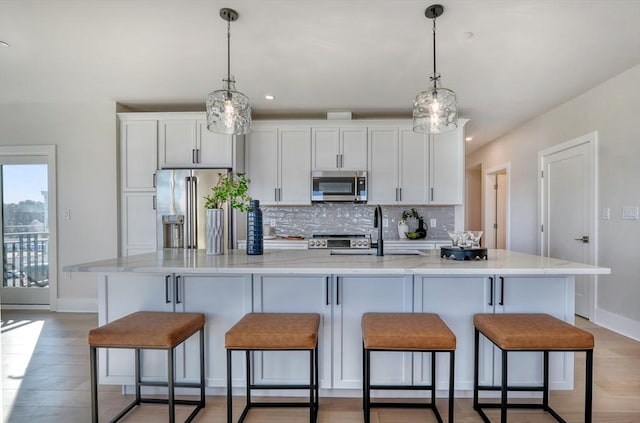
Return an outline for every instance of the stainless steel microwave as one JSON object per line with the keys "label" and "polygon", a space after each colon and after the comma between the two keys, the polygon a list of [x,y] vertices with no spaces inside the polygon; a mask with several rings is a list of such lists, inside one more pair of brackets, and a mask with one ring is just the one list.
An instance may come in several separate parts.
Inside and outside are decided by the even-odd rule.
{"label": "stainless steel microwave", "polygon": [[367,202],[367,171],[312,171],[311,198],[313,202]]}

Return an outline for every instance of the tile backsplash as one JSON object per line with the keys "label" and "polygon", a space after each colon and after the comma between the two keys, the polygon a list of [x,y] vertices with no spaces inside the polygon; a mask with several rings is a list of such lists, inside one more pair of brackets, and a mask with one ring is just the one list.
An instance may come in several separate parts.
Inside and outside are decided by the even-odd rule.
{"label": "tile backsplash", "polygon": [[[275,219],[275,232],[276,236],[299,235],[308,238],[315,234],[365,234],[377,239],[377,230],[373,226],[375,205],[344,203],[320,203],[310,206],[288,207],[275,207],[261,206],[264,224],[268,224]],[[413,207],[424,217],[427,228],[427,239],[448,239],[447,231],[454,230],[454,206],[382,206],[383,217],[388,219],[388,227],[383,228],[384,240],[399,239],[397,226],[402,214],[403,210],[409,210]],[[414,231],[418,226],[417,219],[408,219],[409,231]],[[430,228],[430,219],[436,219],[436,228]]]}

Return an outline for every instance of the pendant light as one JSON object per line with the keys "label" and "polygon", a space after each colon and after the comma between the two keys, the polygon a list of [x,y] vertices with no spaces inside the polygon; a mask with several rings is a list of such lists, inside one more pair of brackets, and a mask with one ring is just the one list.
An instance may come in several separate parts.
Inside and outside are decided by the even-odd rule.
{"label": "pendant light", "polygon": [[428,7],[425,11],[425,16],[433,21],[433,74],[430,75],[430,82],[431,86],[428,90],[421,92],[417,95],[413,105],[413,128],[414,132],[423,133],[430,133],[434,134],[448,131],[457,128],[457,117],[458,113],[455,93],[451,90],[441,87],[440,76],[436,69],[436,18],[442,15],[444,9],[442,5],[437,4]]}
{"label": "pendant light", "polygon": [[230,74],[230,22],[238,20],[238,14],[235,10],[228,8],[223,8],[219,10],[221,18],[227,21],[227,75],[223,82],[222,89],[214,91],[207,96],[206,103],[207,127],[210,131],[223,134],[236,135],[242,135],[251,132],[251,105],[248,97],[235,89],[235,78]]}

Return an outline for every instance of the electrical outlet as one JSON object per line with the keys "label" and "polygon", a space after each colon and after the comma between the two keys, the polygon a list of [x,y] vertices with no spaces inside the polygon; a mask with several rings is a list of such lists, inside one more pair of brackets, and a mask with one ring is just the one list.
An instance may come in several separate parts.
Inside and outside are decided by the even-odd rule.
{"label": "electrical outlet", "polygon": [[66,209],[65,212],[65,218],[66,220],[70,220],[71,216],[70,211],[70,209]]}
{"label": "electrical outlet", "polygon": [[639,207],[635,206],[637,207],[623,207],[622,210],[622,219],[625,220],[638,220],[639,218]]}
{"label": "electrical outlet", "polygon": [[276,223],[276,219],[275,218],[271,218],[273,219],[270,219],[270,225],[271,227],[275,227]]}
{"label": "electrical outlet", "polygon": [[437,223],[436,219],[430,219],[430,226],[431,228],[435,228],[436,227],[436,223]]}
{"label": "electrical outlet", "polygon": [[384,218],[382,219],[383,225],[383,227],[388,227],[389,225],[389,223],[388,218]]}
{"label": "electrical outlet", "polygon": [[604,208],[602,214],[602,219],[605,220],[610,220],[610,208],[606,207],[608,208]]}

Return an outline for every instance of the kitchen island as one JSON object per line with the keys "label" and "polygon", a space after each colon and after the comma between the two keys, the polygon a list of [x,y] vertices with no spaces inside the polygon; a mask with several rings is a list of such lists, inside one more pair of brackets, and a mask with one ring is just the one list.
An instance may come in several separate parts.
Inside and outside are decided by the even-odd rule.
{"label": "kitchen island", "polygon": [[[574,323],[574,275],[608,274],[610,269],[502,250],[489,250],[488,260],[458,261],[440,258],[439,250],[422,250],[420,255],[400,255],[390,251],[383,258],[372,255],[331,255],[329,250],[266,250],[263,256],[248,256],[243,250],[234,250],[220,256],[207,256],[203,250],[167,250],[65,267],[65,272],[97,272],[99,288],[99,323],[104,324],[136,310],[155,310],[201,312],[207,314],[207,383],[210,394],[223,393],[226,373],[225,364],[224,333],[247,312],[315,312],[322,316],[320,332],[320,385],[323,395],[346,396],[360,395],[362,380],[360,317],[365,312],[436,312],[451,327],[457,338],[455,387],[457,396],[469,396],[473,380],[473,313],[546,312],[568,322]],[[428,383],[430,376],[429,354],[391,352],[378,355],[372,365],[377,380],[371,383]],[[255,383],[303,383],[308,363],[305,355],[294,351],[278,354],[256,354]],[[102,383],[128,385],[132,383],[133,361],[129,351],[110,350],[102,352],[100,374]],[[537,353],[520,353],[510,360],[510,379],[515,384],[533,384],[541,381],[542,357]],[[551,357],[550,385],[552,389],[571,389],[573,385],[573,353],[553,353]],[[490,343],[482,342],[480,354],[480,384],[491,384],[500,377],[500,358]],[[178,380],[191,381],[198,377],[196,342],[190,339],[178,353]],[[154,351],[145,351],[143,377],[162,377],[166,367],[163,356]],[[446,358],[438,361],[438,389],[446,389]],[[243,360],[235,360],[234,375],[242,375]],[[240,387],[244,381],[237,379],[233,385]]]}

